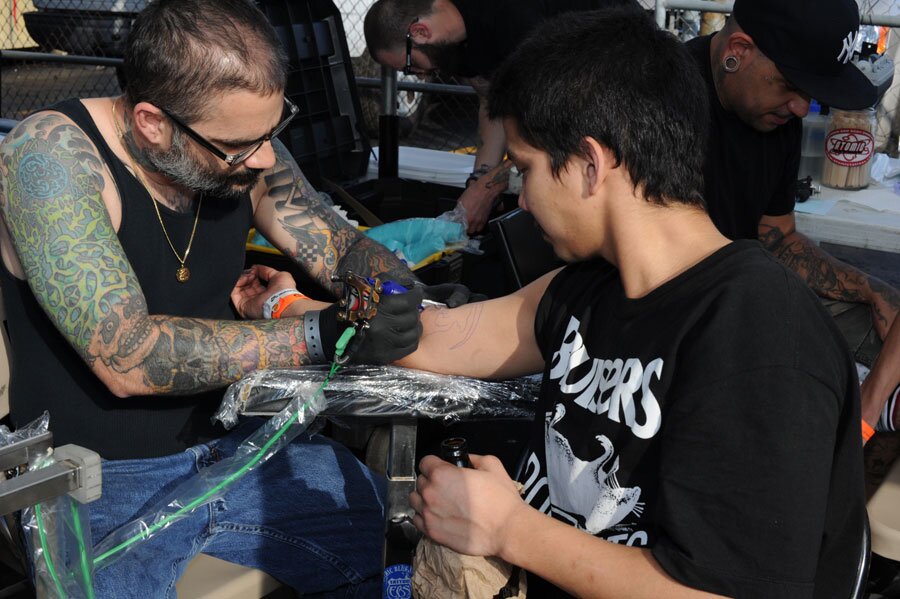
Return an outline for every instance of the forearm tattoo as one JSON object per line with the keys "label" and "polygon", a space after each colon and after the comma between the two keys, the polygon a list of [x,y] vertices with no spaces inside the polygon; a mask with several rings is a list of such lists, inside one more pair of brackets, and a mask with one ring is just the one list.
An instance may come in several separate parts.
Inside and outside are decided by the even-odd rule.
{"label": "forearm tattoo", "polygon": [[510,171],[512,167],[512,163],[509,161],[503,161],[495,170],[489,181],[485,182],[485,187],[489,189],[497,187],[505,189],[508,185],[510,177]]}
{"label": "forearm tattoo", "polygon": [[283,145],[279,143],[273,143],[277,159],[275,167],[265,178],[268,200],[274,202],[276,216],[281,224],[291,234],[293,246],[279,248],[324,287],[336,294],[340,288],[331,281],[331,276],[349,270],[362,275],[374,275],[382,273],[395,280],[409,281],[415,278],[406,266],[385,248],[362,234],[338,217],[330,207],[324,204]]}
{"label": "forearm tattoo", "polygon": [[0,144],[0,207],[25,275],[38,303],[83,359],[99,375],[125,377],[145,393],[186,394],[223,386],[258,368],[299,365],[307,361],[301,326],[293,320],[254,322],[206,321],[195,319],[149,315],[142,290],[114,230],[101,195],[105,186],[103,163],[83,132],[60,116],[50,114],[26,120]]}
{"label": "forearm tattoo", "polygon": [[[799,274],[818,295],[832,299],[853,302],[869,302],[867,288],[882,298],[887,306],[895,313],[900,307],[900,294],[876,278],[871,278],[859,270],[832,257],[806,237],[795,231],[786,236],[778,227],[768,227],[760,237],[760,242],[786,266]],[[886,314],[878,307],[873,306],[875,316],[886,324],[890,322],[890,316]]]}

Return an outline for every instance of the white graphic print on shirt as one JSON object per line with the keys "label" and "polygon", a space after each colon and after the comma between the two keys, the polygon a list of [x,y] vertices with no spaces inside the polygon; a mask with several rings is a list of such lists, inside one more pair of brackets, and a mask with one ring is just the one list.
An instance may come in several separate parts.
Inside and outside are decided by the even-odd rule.
{"label": "white graphic print on shirt", "polygon": [[566,413],[563,404],[556,404],[554,417],[547,422],[545,452],[548,472],[550,472],[551,498],[554,511],[563,510],[571,514],[578,514],[584,518],[584,528],[593,535],[618,524],[633,511],[639,516],[643,510],[643,503],[639,502],[641,488],[622,488],[615,477],[619,467],[618,456],[607,466],[615,451],[612,442],[604,435],[595,436],[603,448],[603,454],[598,458],[587,463],[573,455],[568,440],[553,428]]}
{"label": "white graphic print on shirt", "polygon": [[661,408],[650,387],[651,382],[658,382],[662,374],[663,359],[652,359],[645,367],[639,358],[615,359],[593,358],[588,354],[579,330],[580,321],[571,315],[558,351],[553,354],[548,376],[550,381],[558,381],[559,399],[545,417],[545,468],[540,468],[538,455],[529,456],[525,482],[526,500],[540,502],[536,507],[593,534],[600,533],[610,541],[644,545],[647,540],[646,532],[634,529],[644,509],[640,486],[622,487],[617,477],[620,468],[619,453],[609,437],[602,434],[592,436],[599,446],[600,454],[587,462],[574,454],[571,441],[562,432],[573,428],[559,426],[564,418],[582,419],[591,415],[604,416],[613,422],[626,425],[637,440],[647,440],[656,435],[661,425]]}

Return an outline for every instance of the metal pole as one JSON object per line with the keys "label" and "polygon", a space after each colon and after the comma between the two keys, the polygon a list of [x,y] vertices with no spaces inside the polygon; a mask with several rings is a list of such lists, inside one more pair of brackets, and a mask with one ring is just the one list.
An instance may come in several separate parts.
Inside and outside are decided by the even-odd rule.
{"label": "metal pole", "polygon": [[117,67],[123,65],[123,59],[91,56],[67,55],[54,54],[35,52],[12,50],[0,50],[0,59],[7,60],[20,60],[42,62],[51,62],[105,66],[110,66]]}
{"label": "metal pole", "polygon": [[399,157],[399,119],[397,115],[397,71],[391,68],[381,66],[382,113],[379,118],[379,178],[394,178],[398,177]]}
{"label": "metal pole", "polygon": [[[439,93],[449,95],[473,96],[478,94],[474,88],[468,85],[456,85],[426,82],[404,81],[398,81],[397,86],[397,91],[407,91],[429,93]],[[380,78],[364,77],[355,77],[357,86],[365,88],[381,88],[382,82]]]}
{"label": "metal pole", "polygon": [[665,24],[666,14],[666,0],[656,0],[655,7],[655,17],[657,25],[660,29],[665,29],[666,23]]}

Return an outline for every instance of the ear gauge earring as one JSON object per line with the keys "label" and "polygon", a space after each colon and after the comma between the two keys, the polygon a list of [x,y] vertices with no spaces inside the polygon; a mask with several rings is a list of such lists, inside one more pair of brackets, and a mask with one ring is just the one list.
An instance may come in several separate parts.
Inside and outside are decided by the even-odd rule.
{"label": "ear gauge earring", "polygon": [[729,73],[733,73],[737,71],[740,65],[740,61],[735,55],[726,56],[723,62],[723,67],[725,71]]}

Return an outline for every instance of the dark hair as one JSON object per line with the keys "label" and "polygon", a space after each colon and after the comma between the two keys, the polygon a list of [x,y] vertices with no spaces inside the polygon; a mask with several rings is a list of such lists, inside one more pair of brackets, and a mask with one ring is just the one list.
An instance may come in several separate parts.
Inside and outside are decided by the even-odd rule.
{"label": "dark hair", "polygon": [[434,0],[379,0],[371,6],[364,19],[364,34],[369,52],[373,58],[380,52],[400,47],[405,41],[405,37],[409,27],[415,18],[430,15],[432,11]]}
{"label": "dark hair", "polygon": [[618,164],[623,164],[635,186],[649,200],[660,205],[672,201],[704,206],[702,168],[709,118],[706,87],[692,57],[674,36],[658,29],[648,14],[637,9],[617,9],[564,14],[540,25],[499,68],[492,79],[489,96],[490,118],[513,118],[521,138],[530,145],[548,153],[554,175],[558,175],[572,155],[585,156],[584,138],[590,136],[612,151]]}
{"label": "dark hair", "polygon": [[202,117],[211,98],[218,93],[236,90],[247,90],[264,95],[281,92],[285,87],[285,54],[273,28],[262,12],[247,0],[152,0],[137,18],[130,32],[124,57],[124,72],[127,99],[133,105],[144,100],[165,109],[189,123]]}

